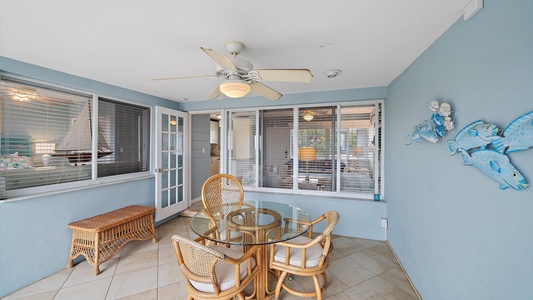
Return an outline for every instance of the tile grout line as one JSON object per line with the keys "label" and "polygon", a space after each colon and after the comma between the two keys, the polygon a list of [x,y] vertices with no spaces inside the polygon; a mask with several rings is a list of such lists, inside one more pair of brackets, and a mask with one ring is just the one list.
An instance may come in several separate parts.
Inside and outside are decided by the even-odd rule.
{"label": "tile grout line", "polygon": [[410,284],[419,300],[422,300],[422,298],[418,291],[414,285],[410,277],[405,270],[402,263],[401,262],[398,258],[395,252],[388,241],[385,241],[385,244],[386,243],[393,254],[400,267],[400,268],[406,277],[409,283]]}

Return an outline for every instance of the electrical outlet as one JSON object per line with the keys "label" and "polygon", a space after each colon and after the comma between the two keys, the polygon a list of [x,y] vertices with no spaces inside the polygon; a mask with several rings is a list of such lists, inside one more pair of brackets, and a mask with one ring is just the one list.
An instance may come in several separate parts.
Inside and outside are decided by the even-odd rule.
{"label": "electrical outlet", "polygon": [[381,218],[381,227],[383,228],[387,228],[388,226],[388,219],[384,218]]}

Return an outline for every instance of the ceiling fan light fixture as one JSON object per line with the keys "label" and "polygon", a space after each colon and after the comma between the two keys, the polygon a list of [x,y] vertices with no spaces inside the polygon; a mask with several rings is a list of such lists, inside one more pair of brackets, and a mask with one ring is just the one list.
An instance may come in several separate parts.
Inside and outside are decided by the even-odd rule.
{"label": "ceiling fan light fixture", "polygon": [[313,120],[314,116],[314,113],[312,111],[308,110],[307,110],[303,116],[303,118],[305,121],[309,121]]}
{"label": "ceiling fan light fixture", "polygon": [[228,80],[220,85],[220,92],[221,92],[228,97],[233,98],[239,98],[244,96],[248,94],[251,90],[251,89],[250,85],[242,81],[238,80]]}

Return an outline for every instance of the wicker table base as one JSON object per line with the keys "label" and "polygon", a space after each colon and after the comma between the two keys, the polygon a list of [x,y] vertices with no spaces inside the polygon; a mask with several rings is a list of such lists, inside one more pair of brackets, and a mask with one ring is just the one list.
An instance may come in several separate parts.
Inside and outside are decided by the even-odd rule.
{"label": "wicker table base", "polygon": [[83,255],[94,268],[94,275],[100,274],[99,265],[105,262],[118,252],[125,243],[134,240],[146,240],[151,238],[154,244],[157,240],[155,234],[153,215],[155,208],[146,206],[133,205],[106,213],[78,221],[69,224],[68,227],[73,230],[71,250],[69,255],[67,267],[69,268],[73,266],[73,260],[80,255]]}

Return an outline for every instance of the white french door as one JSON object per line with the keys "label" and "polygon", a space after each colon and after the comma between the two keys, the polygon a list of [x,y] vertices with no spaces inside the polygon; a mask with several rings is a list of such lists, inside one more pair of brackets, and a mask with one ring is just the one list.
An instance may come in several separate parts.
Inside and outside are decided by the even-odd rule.
{"label": "white french door", "polygon": [[159,221],[175,214],[187,208],[186,169],[187,155],[185,143],[187,139],[186,135],[188,131],[187,124],[188,113],[156,106],[156,124],[155,128],[156,136],[155,140],[156,146],[156,156],[155,173],[156,183],[155,194],[156,204],[155,221]]}

